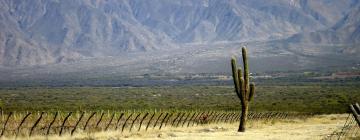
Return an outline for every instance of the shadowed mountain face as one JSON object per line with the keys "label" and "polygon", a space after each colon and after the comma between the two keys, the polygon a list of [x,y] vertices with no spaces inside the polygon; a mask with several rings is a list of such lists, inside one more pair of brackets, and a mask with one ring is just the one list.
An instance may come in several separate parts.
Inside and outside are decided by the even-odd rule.
{"label": "shadowed mountain face", "polygon": [[85,78],[111,77],[123,75],[202,73],[230,73],[229,58],[233,55],[239,56],[244,45],[248,47],[252,72],[281,71],[294,71],[304,69],[313,69],[322,70],[337,67],[346,68],[360,65],[359,47],[360,33],[360,4],[359,0],[190,0],[54,0],[0,0],[0,80],[6,83],[10,81],[16,82],[22,79],[32,79],[71,78]]}

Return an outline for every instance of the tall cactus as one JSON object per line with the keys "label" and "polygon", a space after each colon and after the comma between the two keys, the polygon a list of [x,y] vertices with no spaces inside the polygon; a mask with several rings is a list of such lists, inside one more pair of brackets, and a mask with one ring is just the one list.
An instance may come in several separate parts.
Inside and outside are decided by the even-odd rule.
{"label": "tall cactus", "polygon": [[231,62],[232,68],[233,82],[234,80],[235,89],[236,93],[239,98],[241,102],[241,112],[242,110],[238,132],[245,132],[245,129],[248,112],[248,105],[251,100],[252,102],[253,97],[255,93],[255,84],[253,83],[250,84],[249,79],[249,73],[247,57],[247,52],[245,47],[243,47],[242,50],[242,54],[244,71],[243,74],[241,68],[238,69],[237,66],[236,58],[232,56]]}

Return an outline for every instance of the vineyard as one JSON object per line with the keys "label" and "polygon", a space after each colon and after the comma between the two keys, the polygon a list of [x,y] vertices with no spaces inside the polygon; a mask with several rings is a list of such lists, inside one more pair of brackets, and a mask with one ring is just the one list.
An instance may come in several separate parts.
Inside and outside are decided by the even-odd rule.
{"label": "vineyard", "polygon": [[[88,133],[102,131],[114,130],[122,132],[126,131],[130,132],[137,131],[146,131],[149,129],[160,129],[167,127],[189,127],[207,124],[228,123],[233,123],[239,121],[241,113],[232,111],[223,112],[219,111],[215,112],[207,111],[178,111],[174,112],[158,111],[147,112],[127,111],[120,112],[104,111],[99,112],[16,112],[2,113],[0,118],[2,126],[1,131],[1,137],[24,136],[45,135],[63,135],[68,134],[72,135],[78,132],[86,132]],[[249,121],[260,120],[269,121],[275,119],[283,119],[306,118],[312,115],[311,114],[268,112],[249,112],[248,117]]]}

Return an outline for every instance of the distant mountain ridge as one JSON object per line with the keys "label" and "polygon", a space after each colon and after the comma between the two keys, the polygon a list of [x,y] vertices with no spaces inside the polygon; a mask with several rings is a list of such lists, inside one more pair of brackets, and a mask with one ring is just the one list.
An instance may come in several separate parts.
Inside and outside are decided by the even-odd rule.
{"label": "distant mountain ridge", "polygon": [[353,5],[360,5],[358,0],[271,0],[183,0],[179,1],[167,0],[53,0],[41,1],[37,0],[0,0],[0,66],[29,66],[53,64],[76,61],[89,58],[98,58],[123,55],[134,52],[153,52],[176,49],[193,44],[211,44],[221,42],[242,42],[279,40],[290,37],[286,42],[300,43],[304,42],[321,43],[347,43],[354,44],[359,43],[359,7]]}
{"label": "distant mountain ridge", "polygon": [[359,44],[360,42],[360,3],[359,3],[352,5],[352,6],[349,10],[349,12],[334,25],[324,30],[316,31],[301,33],[297,34],[290,38],[289,37],[289,41],[298,42],[316,43],[323,44],[321,43],[336,44]]}

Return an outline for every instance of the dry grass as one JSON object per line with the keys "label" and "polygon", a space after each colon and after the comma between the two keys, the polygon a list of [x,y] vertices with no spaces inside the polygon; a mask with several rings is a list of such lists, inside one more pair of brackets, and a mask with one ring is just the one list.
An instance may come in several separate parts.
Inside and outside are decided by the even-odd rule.
{"label": "dry grass", "polygon": [[[209,139],[218,140],[224,139],[228,140],[233,139],[269,139],[273,140],[284,139],[298,140],[311,139],[323,139],[325,136],[342,127],[346,119],[346,115],[333,114],[335,115],[319,115],[303,120],[299,119],[289,120],[272,120],[266,121],[262,120],[249,122],[248,128],[246,133],[240,133],[236,132],[238,124],[237,123],[231,124],[216,124],[204,125],[187,128],[186,127],[178,128],[167,127],[161,130],[157,130],[149,129],[148,131],[142,130],[139,132],[129,132],[111,131],[92,133],[78,133],[73,136],[65,135],[60,137],[58,136],[52,136],[48,137],[40,136],[17,138],[18,140],[23,139],[31,139],[36,140],[42,139],[67,140],[91,140],[95,139],[106,140],[129,139],[139,140],[142,139],[166,139],[189,140]],[[4,138],[7,139],[14,139],[12,138]]]}

